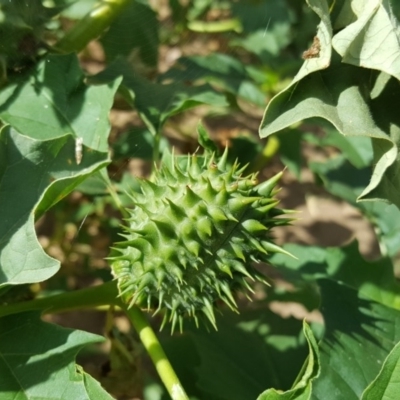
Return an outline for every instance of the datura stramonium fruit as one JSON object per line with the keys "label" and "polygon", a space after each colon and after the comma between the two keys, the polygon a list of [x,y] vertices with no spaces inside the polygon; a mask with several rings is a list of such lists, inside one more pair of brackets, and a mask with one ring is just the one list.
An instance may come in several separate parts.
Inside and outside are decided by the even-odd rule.
{"label": "datura stramonium fruit", "polygon": [[252,291],[249,281],[258,281],[266,283],[264,276],[253,267],[253,263],[266,262],[270,254],[278,252],[289,254],[272,242],[270,232],[274,226],[288,224],[289,218],[275,218],[287,212],[276,208],[278,201],[274,198],[276,184],[283,173],[281,173],[258,185],[255,174],[242,177],[244,168],[240,169],[237,163],[228,167],[226,150],[218,162],[213,156],[205,156],[202,161],[195,155],[188,157],[187,165],[181,168],[176,160],[160,167],[155,173],[153,181],[140,180],[141,193],[131,194],[136,206],[132,211],[123,235],[126,240],[115,244],[111,258],[113,274],[118,280],[118,286],[122,299],[130,306],[134,305],[165,313],[161,329],[167,321],[172,322],[172,332],[178,322],[181,330],[184,316],[194,317],[197,326],[199,317],[208,319],[215,328],[214,308],[220,299],[233,310],[237,311],[234,293],[239,290]]}

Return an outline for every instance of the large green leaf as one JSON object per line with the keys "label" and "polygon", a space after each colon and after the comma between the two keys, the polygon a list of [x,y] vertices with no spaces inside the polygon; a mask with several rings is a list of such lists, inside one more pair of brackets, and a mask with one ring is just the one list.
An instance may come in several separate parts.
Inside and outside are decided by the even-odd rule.
{"label": "large green leaf", "polygon": [[335,49],[341,56],[343,62],[362,67],[381,71],[400,79],[399,34],[399,26],[397,21],[393,14],[389,0],[362,0],[352,1],[348,0],[342,3],[341,7],[343,11],[339,13],[334,22],[334,26],[344,26],[348,22],[349,4],[351,4],[351,13],[354,21],[348,25],[334,36],[332,44]]}
{"label": "large green leaf", "polygon": [[[398,24],[390,12],[387,1],[351,1],[346,0],[333,7],[333,24],[335,28],[342,28],[347,24],[348,26],[332,37],[332,25],[326,0],[311,0],[307,2],[321,19],[314,45],[305,55],[306,60],[290,86],[273,98],[267,108],[260,129],[261,136],[265,137],[303,119],[313,117],[322,117],[329,121],[343,134],[351,136],[366,136],[372,138],[375,167],[371,180],[358,199],[388,200],[400,207],[398,164],[397,157],[398,152],[397,145],[400,132],[400,117],[396,106],[400,100],[398,81],[386,73],[397,77],[397,59],[400,53],[400,46],[397,38]],[[359,55],[365,63],[366,57],[365,52],[372,52],[378,43],[386,44],[380,46],[379,57],[373,57],[373,62],[363,65],[371,69],[359,68],[360,62],[354,62]],[[342,55],[343,59],[335,51],[332,55],[332,46]],[[384,40],[389,35],[388,46]],[[347,63],[351,58],[353,66]],[[363,6],[368,2],[368,7]]]}
{"label": "large green leaf", "polygon": [[373,159],[373,150],[371,140],[369,137],[361,136],[344,136],[330,126],[323,126],[326,136],[319,137],[311,133],[307,133],[303,135],[303,139],[310,143],[317,145],[323,148],[327,146],[333,146],[340,150],[341,152],[351,164],[360,169],[371,166]]}
{"label": "large green leaf", "polygon": [[108,114],[113,102],[115,92],[118,87],[120,80],[116,80],[104,85],[88,86],[84,83],[84,77],[75,54],[65,55],[48,55],[31,71],[15,82],[4,88],[0,93],[0,119],[9,124],[24,135],[41,140],[53,139],[70,134],[77,138],[83,138],[83,144],[93,149],[104,152],[108,150],[107,140],[110,128]]}
{"label": "large green leaf", "polygon": [[320,371],[318,346],[313,334],[308,324],[304,322],[303,325],[303,331],[308,343],[309,350],[309,354],[307,359],[301,376],[296,383],[293,388],[285,392],[279,391],[275,389],[269,389],[261,394],[258,398],[258,400],[309,400],[312,392],[312,383],[314,379],[318,377]]}
{"label": "large green leaf", "polygon": [[1,182],[0,187],[0,214],[3,222],[0,227],[0,284],[17,284],[39,282],[50,278],[59,269],[59,262],[46,255],[40,246],[36,237],[34,227],[34,218],[40,216],[55,203],[68,194],[87,177],[106,165],[109,161],[107,140],[110,128],[108,116],[119,81],[114,81],[107,85],[87,86],[75,55],[47,55],[40,63],[4,88],[0,93],[0,120],[10,124],[17,131],[7,128],[2,131],[0,145],[1,158],[0,165]]}
{"label": "large green leaf", "polygon": [[[368,297],[345,285],[329,280],[319,281],[322,295],[322,301],[321,310],[323,314],[326,326],[326,334],[320,346],[321,374],[314,382],[311,400],[335,400],[339,399],[358,400],[367,386],[375,379],[388,355],[400,339],[400,311],[393,309],[373,301]],[[351,263],[346,266],[351,267]],[[377,399],[382,397],[373,397]]]}
{"label": "large green leaf", "polygon": [[44,281],[56,273],[59,267],[59,262],[45,254],[37,239],[34,226],[35,214],[40,215],[55,203],[68,194],[88,176],[108,163],[108,154],[85,148],[84,156],[80,165],[75,162],[75,139],[70,135],[42,141],[22,135],[9,127],[4,127],[0,133],[0,218],[1,222],[0,227],[0,286],[6,284],[20,284]]}
{"label": "large green leaf", "polygon": [[359,399],[364,390],[378,374],[381,367],[386,358],[400,339],[400,288],[393,275],[393,268],[390,261],[385,259],[370,263],[361,258],[355,243],[353,244],[343,249],[335,248],[324,249],[315,247],[292,245],[285,246],[286,250],[297,256],[299,260],[289,260],[278,255],[272,257],[271,262],[293,278],[299,273],[303,279],[318,282],[322,299],[321,309],[325,322],[325,336],[320,345],[321,365],[321,375],[313,384],[312,399]]}
{"label": "large green leaf", "polygon": [[291,318],[283,319],[269,310],[267,304],[263,303],[253,310],[243,310],[240,316],[224,310],[224,315],[218,318],[218,332],[213,331],[209,332],[202,328],[190,327],[190,331],[183,335],[167,339],[164,343],[167,354],[188,393],[199,399],[216,400],[243,400],[256,399],[259,394],[269,387],[273,387],[285,390],[290,388],[295,380],[307,356],[307,346],[306,341],[301,331],[301,321]]}
{"label": "large green leaf", "polygon": [[122,85],[128,100],[137,110],[153,134],[160,132],[163,125],[168,118],[185,110],[200,104],[207,104],[215,106],[228,106],[225,96],[216,92],[210,85],[188,86],[178,83],[163,85],[152,82],[138,75],[128,63],[120,58],[113,63],[104,71],[89,80],[94,83],[98,82],[102,83],[107,82],[114,81],[120,76],[124,77]]}
{"label": "large green leaf", "polygon": [[33,399],[48,400],[113,400],[91,376],[87,375],[74,361],[77,353],[86,345],[104,340],[102,337],[85,332],[67,329],[41,321],[39,313],[22,313],[0,318],[0,391],[2,400],[29,400]]}
{"label": "large green leaf", "polygon": [[308,281],[314,281],[317,279],[331,279],[344,284],[361,293],[360,294],[389,307],[400,309],[400,285],[396,282],[393,271],[393,266],[391,260],[387,258],[371,262],[366,260],[360,255],[357,242],[354,242],[343,248],[324,248],[313,246],[306,246],[291,244],[285,245],[284,249],[295,255],[298,259],[291,258],[278,254],[271,256],[271,263],[276,266],[291,279],[304,279]]}
{"label": "large green leaf", "polygon": [[362,400],[374,400],[378,399],[387,400],[395,399],[400,394],[400,382],[398,378],[400,375],[400,341],[390,353],[386,359],[377,377],[365,391],[362,396]]}

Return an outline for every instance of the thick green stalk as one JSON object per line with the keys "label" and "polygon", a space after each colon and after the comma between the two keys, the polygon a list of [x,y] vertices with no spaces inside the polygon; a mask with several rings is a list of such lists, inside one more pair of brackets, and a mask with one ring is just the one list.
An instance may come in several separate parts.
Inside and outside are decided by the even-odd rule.
{"label": "thick green stalk", "polygon": [[126,313],[132,324],[138,333],[141,340],[152,360],[160,377],[164,384],[172,400],[189,400],[189,399],[183,388],[164,351],[158,339],[142,311],[138,307],[134,306],[130,308],[124,307]]}
{"label": "thick green stalk", "polygon": [[75,24],[55,46],[58,51],[65,53],[82,51],[90,41],[95,39],[105,31],[122,11],[132,0],[104,0],[99,4],[98,4],[84,17]]}
{"label": "thick green stalk", "polygon": [[57,295],[40,298],[29,301],[0,306],[0,317],[25,311],[42,310],[44,314],[57,313],[81,309],[93,308],[106,305],[121,305],[118,296],[117,281],[112,281],[101,285],[65,293]]}

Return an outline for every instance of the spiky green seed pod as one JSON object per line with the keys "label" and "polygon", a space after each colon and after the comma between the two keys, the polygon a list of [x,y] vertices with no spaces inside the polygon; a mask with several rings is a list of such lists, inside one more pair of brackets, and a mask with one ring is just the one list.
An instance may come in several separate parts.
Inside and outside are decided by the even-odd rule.
{"label": "spiky green seed pod", "polygon": [[265,182],[258,185],[255,174],[244,177],[237,163],[228,168],[227,161],[227,150],[217,163],[213,157],[205,157],[202,166],[196,156],[188,157],[187,167],[181,168],[175,160],[156,171],[153,181],[141,180],[141,193],[131,194],[136,206],[132,211],[124,235],[126,240],[115,245],[112,261],[112,270],[117,279],[122,298],[129,304],[164,312],[162,328],[167,321],[172,322],[172,332],[178,322],[181,330],[184,316],[192,316],[198,323],[198,317],[206,317],[215,327],[214,306],[219,299],[225,302],[232,310],[237,311],[234,293],[238,290],[251,290],[248,280],[266,282],[264,276],[253,267],[253,262],[266,262],[271,252],[288,253],[271,242],[271,229],[277,225],[287,224],[290,220],[276,217],[285,212],[276,208],[278,201],[274,198],[275,186],[282,174],[278,174]]}

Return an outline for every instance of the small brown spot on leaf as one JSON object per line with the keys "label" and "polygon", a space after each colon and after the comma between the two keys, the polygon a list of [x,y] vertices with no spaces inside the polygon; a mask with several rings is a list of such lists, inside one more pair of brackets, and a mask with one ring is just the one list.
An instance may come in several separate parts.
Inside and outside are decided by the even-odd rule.
{"label": "small brown spot on leaf", "polygon": [[321,46],[319,38],[316,36],[314,36],[312,45],[311,46],[309,49],[303,52],[302,57],[304,59],[318,58],[320,54]]}

